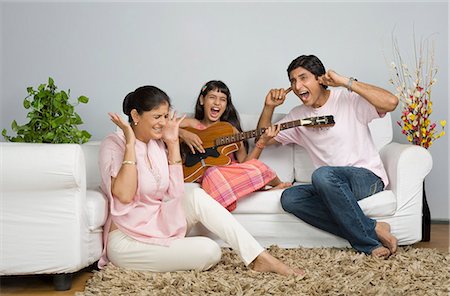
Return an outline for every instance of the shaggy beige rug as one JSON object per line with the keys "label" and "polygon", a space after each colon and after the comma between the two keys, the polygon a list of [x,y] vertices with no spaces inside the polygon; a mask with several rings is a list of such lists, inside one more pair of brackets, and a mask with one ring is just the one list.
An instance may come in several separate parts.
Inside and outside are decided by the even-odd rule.
{"label": "shaggy beige rug", "polygon": [[163,273],[137,272],[110,266],[98,272],[88,281],[84,292],[78,292],[75,296],[108,295],[244,295],[379,295],[449,295],[450,273],[449,266],[450,258],[449,254],[430,249],[421,249],[409,247],[399,248],[398,253],[386,260],[373,258],[348,249],[317,248],[311,249],[302,248],[292,249],[284,249],[273,246],[268,249],[271,254],[292,266],[301,267],[307,272],[305,277],[285,277],[270,273],[258,273],[247,269],[233,251],[224,248],[221,262],[209,271],[199,272],[194,271]]}

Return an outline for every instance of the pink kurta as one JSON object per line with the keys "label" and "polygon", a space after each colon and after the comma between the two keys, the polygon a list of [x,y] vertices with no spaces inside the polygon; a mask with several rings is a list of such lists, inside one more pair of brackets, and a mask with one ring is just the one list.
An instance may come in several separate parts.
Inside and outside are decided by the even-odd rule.
{"label": "pink kurta", "polygon": [[[123,132],[119,131],[108,136],[102,143],[100,149],[99,165],[102,179],[102,190],[109,200],[109,215],[104,228],[104,247],[102,256],[99,262],[100,269],[108,263],[106,248],[111,221],[125,234],[139,241],[151,244],[167,246],[172,240],[184,237],[186,233],[186,219],[181,204],[181,200],[184,194],[183,172],[181,165],[168,165],[166,150],[162,140],[152,140],[147,143],[136,140],[136,154],[138,177],[138,186],[136,194],[132,202],[125,205],[111,194],[111,178],[116,177],[122,165],[125,149],[125,140]],[[146,160],[147,155],[151,165]]]}

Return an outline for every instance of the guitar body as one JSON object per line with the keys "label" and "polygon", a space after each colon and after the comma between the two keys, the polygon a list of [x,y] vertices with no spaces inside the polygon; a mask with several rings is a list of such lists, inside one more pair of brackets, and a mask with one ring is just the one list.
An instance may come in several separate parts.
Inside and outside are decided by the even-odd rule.
{"label": "guitar body", "polygon": [[186,130],[194,133],[202,140],[205,153],[196,152],[194,155],[187,146],[183,144],[183,166],[184,182],[195,182],[201,177],[206,169],[212,166],[218,166],[230,164],[231,160],[228,155],[238,150],[240,146],[238,143],[234,143],[222,146],[216,146],[215,143],[216,138],[225,135],[230,135],[234,133],[234,128],[229,122],[218,122],[204,130],[200,130],[193,128],[183,128]]}

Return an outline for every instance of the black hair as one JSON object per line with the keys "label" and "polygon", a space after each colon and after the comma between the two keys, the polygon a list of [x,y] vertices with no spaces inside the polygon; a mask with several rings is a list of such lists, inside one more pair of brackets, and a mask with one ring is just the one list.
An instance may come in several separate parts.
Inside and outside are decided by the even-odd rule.
{"label": "black hair", "polygon": [[[227,99],[227,103],[226,108],[224,112],[220,117],[220,121],[228,122],[235,127],[238,131],[242,132],[242,130],[239,115],[237,111],[232,102],[231,93],[229,89],[226,84],[219,80],[211,80],[204,85],[201,89],[196,102],[195,108],[195,112],[194,117],[199,120],[203,120],[205,115],[204,108],[200,101],[201,96],[206,97],[209,91],[213,91],[215,90],[226,95]],[[244,146],[248,152],[248,145],[247,141],[244,141]]]}
{"label": "black hair", "polygon": [[[317,57],[313,55],[301,55],[295,59],[291,62],[287,69],[288,78],[290,79],[289,74],[290,76],[290,72],[300,67],[304,68],[310,72],[315,75],[316,79],[320,76],[324,75],[326,72],[325,68],[323,64],[318,57]],[[322,84],[323,89],[327,89],[328,86]]]}
{"label": "black hair", "polygon": [[154,86],[146,86],[142,86],[138,88],[134,91],[126,95],[123,102],[123,111],[128,117],[128,121],[132,124],[133,120],[130,112],[135,108],[140,116],[146,111],[150,111],[155,108],[159,107],[163,103],[167,103],[170,109],[171,104],[170,99],[166,93],[160,89]]}

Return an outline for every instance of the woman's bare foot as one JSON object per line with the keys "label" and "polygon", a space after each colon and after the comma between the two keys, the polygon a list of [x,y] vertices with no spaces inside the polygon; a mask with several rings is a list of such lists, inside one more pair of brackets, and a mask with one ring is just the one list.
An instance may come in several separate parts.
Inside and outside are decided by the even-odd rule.
{"label": "woman's bare foot", "polygon": [[384,222],[377,222],[375,229],[378,238],[385,247],[388,248],[391,254],[395,254],[397,250],[397,246],[398,242],[397,238],[391,234],[390,230],[390,226],[388,223]]}
{"label": "woman's bare foot", "polygon": [[275,186],[274,186],[268,190],[279,189],[283,189],[288,188],[292,186],[292,183],[290,182],[282,182],[280,183]]}
{"label": "woman's bare foot", "polygon": [[271,272],[286,276],[291,275],[297,275],[301,276],[305,275],[305,271],[298,269],[294,269],[290,267],[271,255],[267,251],[263,251],[252,263],[252,267],[251,267],[254,271],[263,272]]}
{"label": "woman's bare foot", "polygon": [[390,250],[387,248],[383,246],[380,246],[372,251],[371,255],[378,258],[382,258],[387,259],[391,254]]}

